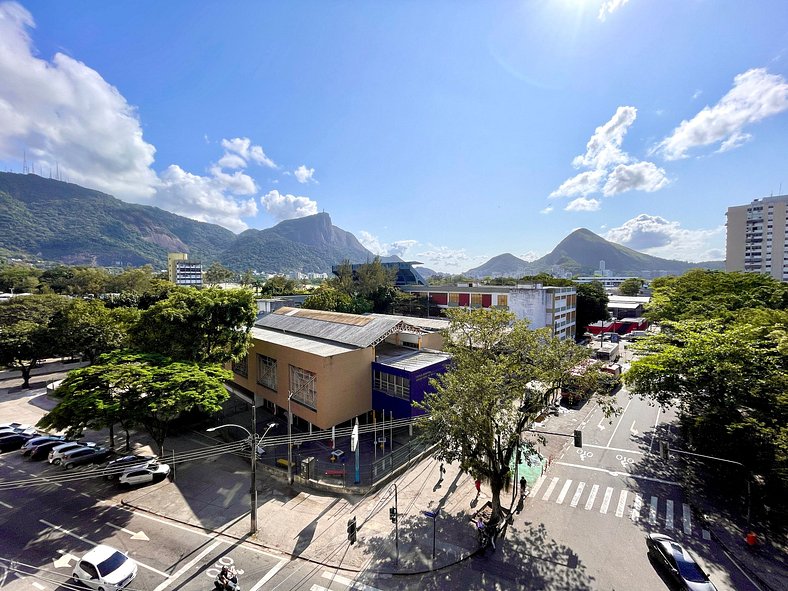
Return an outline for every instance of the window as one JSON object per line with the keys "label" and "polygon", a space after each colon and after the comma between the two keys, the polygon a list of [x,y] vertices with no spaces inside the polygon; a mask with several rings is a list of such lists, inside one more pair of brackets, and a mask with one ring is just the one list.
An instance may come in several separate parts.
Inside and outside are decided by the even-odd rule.
{"label": "window", "polygon": [[277,363],[275,359],[262,355],[258,354],[258,362],[257,383],[274,391],[277,391]]}
{"label": "window", "polygon": [[316,391],[316,374],[304,369],[290,365],[289,367],[290,373],[290,392],[292,395],[292,400],[301,404],[313,410],[317,410],[316,405],[317,392]]}
{"label": "window", "polygon": [[244,357],[232,363],[232,368],[233,372],[244,377],[248,377],[248,356],[245,355]]}
{"label": "window", "polygon": [[374,373],[374,381],[373,388],[392,396],[406,400],[410,400],[410,382],[408,378],[387,373],[376,370]]}
{"label": "window", "polygon": [[471,307],[477,308],[482,306],[482,294],[478,293],[472,293],[470,298],[471,302]]}
{"label": "window", "polygon": [[501,307],[507,307],[508,305],[508,295],[504,294],[499,294],[497,297],[497,305]]}
{"label": "window", "polygon": [[459,293],[455,292],[454,292],[448,294],[448,301],[449,305],[455,306],[459,305]]}

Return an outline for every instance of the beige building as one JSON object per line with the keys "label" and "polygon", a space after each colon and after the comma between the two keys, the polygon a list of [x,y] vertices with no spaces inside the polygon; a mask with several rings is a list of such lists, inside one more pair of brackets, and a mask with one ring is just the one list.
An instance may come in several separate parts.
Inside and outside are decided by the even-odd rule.
{"label": "beige building", "polygon": [[177,285],[186,286],[198,287],[202,286],[202,267],[201,263],[188,260],[188,254],[184,253],[168,253],[168,272],[169,280]]}
{"label": "beige building", "polygon": [[[397,360],[419,355],[419,371],[427,371],[429,364],[424,362],[424,356],[434,355],[434,364],[445,362],[446,356],[438,353],[443,344],[442,329],[449,325],[446,320],[411,318],[379,314],[359,315],[283,307],[261,318],[252,329],[253,343],[245,360],[233,365],[234,383],[253,395],[256,404],[280,415],[287,411],[289,396],[294,420],[302,427],[325,429],[341,424],[372,410],[373,364],[379,361],[378,349],[390,357],[392,347],[398,350]],[[395,406],[393,401],[388,410]]]}
{"label": "beige building", "polygon": [[788,224],[788,195],[755,199],[751,204],[727,208],[726,270],[751,272],[767,274],[780,281],[788,281],[788,252],[786,248],[786,228]]}

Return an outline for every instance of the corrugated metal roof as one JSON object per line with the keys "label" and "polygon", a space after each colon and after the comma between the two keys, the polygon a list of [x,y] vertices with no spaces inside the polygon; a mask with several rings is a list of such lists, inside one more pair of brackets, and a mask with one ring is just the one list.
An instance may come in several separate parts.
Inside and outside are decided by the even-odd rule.
{"label": "corrugated metal roof", "polygon": [[425,368],[440,362],[448,360],[452,357],[445,353],[421,350],[423,351],[404,351],[398,356],[392,356],[383,358],[379,357],[375,360],[380,364],[389,367],[405,370],[410,372]]}
{"label": "corrugated metal roof", "polygon": [[433,332],[448,329],[450,323],[447,319],[433,318],[425,318],[380,314],[372,313],[367,315],[369,316],[385,318],[395,318],[406,323]]}
{"label": "corrugated metal roof", "polygon": [[254,326],[309,337],[364,348],[375,345],[394,332],[409,332],[421,334],[423,330],[396,317],[364,316],[360,315],[283,307],[260,319]]}
{"label": "corrugated metal roof", "polygon": [[328,357],[345,353],[352,351],[357,350],[357,347],[337,344],[309,338],[293,334],[253,327],[251,333],[254,339],[323,357]]}

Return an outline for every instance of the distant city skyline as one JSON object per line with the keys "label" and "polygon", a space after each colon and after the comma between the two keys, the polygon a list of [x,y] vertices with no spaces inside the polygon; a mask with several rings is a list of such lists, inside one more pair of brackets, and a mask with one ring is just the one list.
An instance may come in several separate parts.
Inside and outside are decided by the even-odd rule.
{"label": "distant city skyline", "polygon": [[21,172],[24,164],[131,202],[144,203],[240,232],[323,211],[375,253],[416,260],[437,271],[454,273],[473,268],[506,251],[530,261],[549,252],[575,228],[585,227],[611,241],[659,257],[693,261],[724,260],[726,208],[788,191],[788,11],[783,0],[765,0],[755,5],[733,1],[540,0],[513,2],[236,2],[231,9],[219,2],[56,3],[32,1],[0,3],[0,169]]}

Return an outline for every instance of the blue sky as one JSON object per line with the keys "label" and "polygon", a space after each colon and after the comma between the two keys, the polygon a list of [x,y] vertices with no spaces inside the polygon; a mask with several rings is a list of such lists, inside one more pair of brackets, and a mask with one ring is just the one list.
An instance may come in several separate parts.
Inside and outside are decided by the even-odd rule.
{"label": "blue sky", "polygon": [[654,255],[693,261],[724,258],[725,208],[788,190],[788,4],[783,0],[620,0],[308,2],[87,1],[0,3],[0,169],[21,172],[23,153],[46,176],[56,169],[73,182],[240,231],[271,226],[284,219],[326,211],[336,225],[355,234],[372,251],[420,261],[436,270],[460,272],[506,251],[526,259],[546,254],[572,230],[583,226],[611,240]]}

